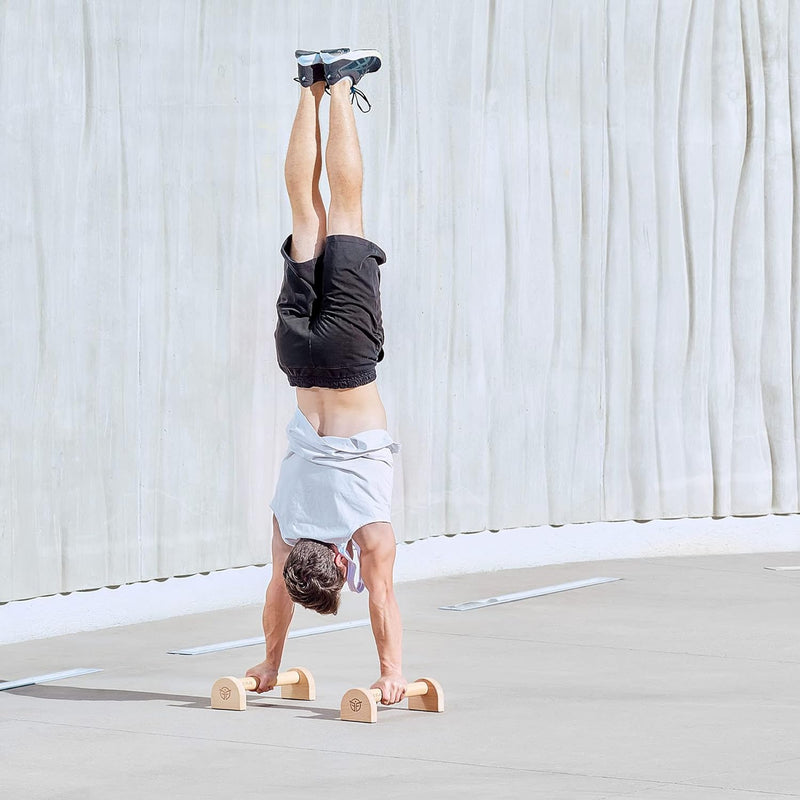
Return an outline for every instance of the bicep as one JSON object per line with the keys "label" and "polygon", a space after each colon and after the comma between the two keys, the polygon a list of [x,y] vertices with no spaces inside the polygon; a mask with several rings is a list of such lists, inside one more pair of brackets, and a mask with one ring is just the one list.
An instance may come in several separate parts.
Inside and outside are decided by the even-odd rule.
{"label": "bicep", "polygon": [[360,558],[361,576],[367,589],[371,593],[382,590],[391,590],[393,583],[393,570],[395,559],[396,547],[393,537],[389,536],[374,541],[359,543],[361,550]]}

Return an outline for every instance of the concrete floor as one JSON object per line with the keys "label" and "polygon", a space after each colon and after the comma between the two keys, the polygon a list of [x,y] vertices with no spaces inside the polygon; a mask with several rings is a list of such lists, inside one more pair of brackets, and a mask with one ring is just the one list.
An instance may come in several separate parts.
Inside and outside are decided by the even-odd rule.
{"label": "concrete floor", "polygon": [[[284,798],[500,798],[670,800],[765,800],[800,796],[800,572],[765,570],[765,566],[800,564],[800,553],[646,559],[558,565],[400,584],[398,594],[405,621],[405,676],[410,680],[428,674],[444,684],[445,714],[410,713],[401,706],[380,709],[376,726],[338,721],[338,703],[345,690],[377,678],[374,645],[368,627],[288,641],[283,666],[304,665],[315,673],[319,697],[311,703],[250,694],[247,712],[211,711],[207,694],[216,676],[242,673],[263,657],[260,646],[196,656],[168,655],[167,650],[254,636],[260,631],[260,607],[249,607],[0,647],[0,681],[78,667],[100,667],[100,673],[0,693],[0,797],[25,799],[266,797],[277,791]],[[617,582],[461,613],[438,610],[438,606],[597,576],[621,577]],[[338,618],[322,618],[298,608],[293,629],[366,616],[366,598],[347,594]]]}

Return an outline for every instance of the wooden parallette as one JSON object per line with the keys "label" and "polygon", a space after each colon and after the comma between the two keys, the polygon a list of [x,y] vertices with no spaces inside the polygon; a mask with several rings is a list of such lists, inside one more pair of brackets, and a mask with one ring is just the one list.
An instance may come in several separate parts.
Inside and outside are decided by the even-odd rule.
{"label": "wooden parallette", "polygon": [[[377,722],[377,706],[382,697],[381,689],[374,689],[354,688],[346,692],[341,701],[341,720],[371,723]],[[414,682],[407,685],[405,695],[408,700],[408,709],[412,710],[436,712],[444,712],[444,702],[443,689],[437,681],[427,678],[420,678]]]}
{"label": "wooden parallette", "polygon": [[[218,679],[213,685],[211,693],[211,706],[215,709],[238,710],[243,712],[246,708],[246,692],[255,690],[257,684],[256,679],[251,677],[239,678],[227,676]],[[315,684],[313,676],[306,668],[296,667],[288,671],[279,673],[277,677],[276,686],[281,686],[281,698],[286,699],[292,699],[312,701],[316,699]]]}

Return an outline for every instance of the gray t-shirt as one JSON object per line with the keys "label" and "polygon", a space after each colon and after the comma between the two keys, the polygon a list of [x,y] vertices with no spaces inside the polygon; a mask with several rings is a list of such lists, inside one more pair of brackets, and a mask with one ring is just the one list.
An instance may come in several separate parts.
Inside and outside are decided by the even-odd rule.
{"label": "gray t-shirt", "polygon": [[391,507],[393,476],[393,455],[402,448],[384,429],[367,430],[348,437],[320,436],[298,407],[287,428],[289,447],[281,465],[278,481],[270,506],[277,519],[283,540],[291,546],[303,537],[335,545],[348,561],[348,584],[352,591],[362,591],[358,558],[360,548],[352,542],[353,557],[345,549],[356,530],[366,524],[380,521],[391,522]]}

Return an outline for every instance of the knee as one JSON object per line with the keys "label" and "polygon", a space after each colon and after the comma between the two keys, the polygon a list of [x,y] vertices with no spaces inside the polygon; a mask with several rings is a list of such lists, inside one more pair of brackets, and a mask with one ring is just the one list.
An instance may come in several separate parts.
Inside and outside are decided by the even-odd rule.
{"label": "knee", "polygon": [[352,174],[352,171],[342,171],[337,174],[329,175],[329,184],[331,188],[331,206],[335,203],[344,206],[360,206],[362,201],[362,183],[360,176]]}
{"label": "knee", "polygon": [[293,218],[302,223],[306,223],[310,225],[324,224],[326,217],[326,208],[319,192],[310,193],[304,192],[294,192],[290,190],[289,197]]}

